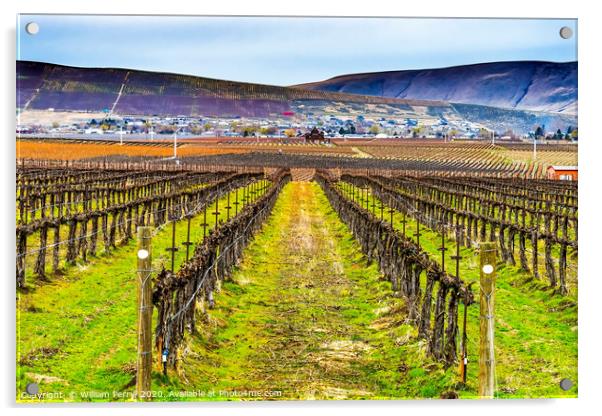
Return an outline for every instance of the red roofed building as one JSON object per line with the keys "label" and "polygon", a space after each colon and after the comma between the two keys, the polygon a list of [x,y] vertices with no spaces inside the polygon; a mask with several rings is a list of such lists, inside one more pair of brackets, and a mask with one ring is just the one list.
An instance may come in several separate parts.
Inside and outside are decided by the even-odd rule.
{"label": "red roofed building", "polygon": [[553,165],[548,167],[547,172],[547,178],[555,180],[572,180],[570,181],[578,180],[578,166],[561,166]]}

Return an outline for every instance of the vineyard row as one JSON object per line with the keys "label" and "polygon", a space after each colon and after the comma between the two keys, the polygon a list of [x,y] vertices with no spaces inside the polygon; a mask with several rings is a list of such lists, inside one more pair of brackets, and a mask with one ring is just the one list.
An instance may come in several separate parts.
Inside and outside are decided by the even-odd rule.
{"label": "vineyard row", "polygon": [[155,337],[155,342],[159,355],[168,350],[168,361],[172,366],[177,366],[178,348],[184,339],[185,331],[194,331],[196,305],[205,301],[211,309],[214,305],[214,293],[218,281],[222,281],[228,277],[233,266],[237,264],[245,248],[254,234],[269,215],[283,186],[290,180],[290,174],[283,170],[275,176],[267,191],[253,203],[245,206],[239,213],[224,224],[212,231],[195,250],[190,260],[184,263],[176,273],[163,269],[156,278],[156,283],[153,290],[153,303],[157,308],[158,314]]}
{"label": "vineyard row", "polygon": [[[434,196],[427,186],[425,190],[416,189],[417,182],[410,182],[410,189],[389,186],[382,178],[343,176],[343,181],[357,188],[358,200],[362,191],[371,191],[372,195],[388,206],[408,216],[415,218],[427,227],[444,235],[451,233],[456,239],[457,244],[469,247],[474,246],[477,241],[497,241],[503,261],[511,265],[515,265],[515,240],[518,235],[520,268],[525,272],[532,273],[534,277],[539,278],[539,247],[541,242],[544,248],[544,259],[545,271],[551,287],[557,288],[561,294],[567,294],[567,260],[568,250],[572,249],[572,255],[576,257],[577,253],[576,231],[573,239],[569,235],[569,216],[559,216],[549,211],[540,212],[536,210],[530,212],[524,207],[502,204],[489,204],[484,201],[456,208],[442,201],[443,197]],[[531,248],[531,265],[529,265],[527,253],[527,241]],[[563,218],[559,225],[552,227],[553,219]],[[540,217],[543,217],[543,231],[540,227]],[[352,198],[355,199],[356,189],[352,189]],[[494,209],[496,205],[499,209],[497,216]],[[558,257],[558,265],[555,261],[556,252]],[[401,181],[396,179],[395,184],[399,185]],[[573,225],[576,230],[576,217]]]}
{"label": "vineyard row", "polygon": [[474,302],[472,292],[458,276],[450,275],[416,243],[392,227],[390,223],[381,220],[359,204],[345,196],[335,183],[320,175],[318,180],[332,206],[360,244],[369,261],[376,261],[383,275],[391,282],[393,290],[400,293],[407,301],[408,319],[417,326],[419,335],[428,341],[428,352],[435,358],[451,364],[457,360],[458,308],[460,301],[467,305]]}
{"label": "vineyard row", "polygon": [[[66,246],[64,253],[67,264],[72,264],[79,258],[86,262],[88,256],[97,255],[98,238],[102,237],[106,253],[116,246],[117,241],[126,242],[133,238],[133,229],[139,226],[150,225],[161,228],[168,222],[194,216],[214,200],[236,188],[243,187],[243,200],[247,199],[247,185],[256,183],[259,175],[253,174],[228,175],[211,185],[192,190],[174,191],[164,194],[154,194],[150,196],[140,195],[136,198],[101,209],[88,209],[80,213],[63,214],[37,219],[28,224],[17,225],[16,230],[17,242],[16,277],[18,288],[25,287],[25,272],[28,257],[35,256],[34,273],[40,281],[46,280],[46,263],[47,251],[52,250],[52,273],[58,272],[62,252],[61,247]],[[38,248],[28,251],[28,243],[35,235],[39,241]],[[53,233],[53,243],[48,245],[49,231]]]}

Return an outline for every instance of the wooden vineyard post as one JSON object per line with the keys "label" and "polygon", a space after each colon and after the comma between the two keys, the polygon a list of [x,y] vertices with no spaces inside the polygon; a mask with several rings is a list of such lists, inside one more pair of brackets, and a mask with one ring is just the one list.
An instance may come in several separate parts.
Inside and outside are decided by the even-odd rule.
{"label": "wooden vineyard post", "polygon": [[152,252],[151,248],[152,231],[152,227],[138,227],[137,273],[138,281],[137,290],[138,312],[138,347],[136,386],[136,391],[138,400],[142,399],[146,400],[150,400],[152,359],[152,282],[151,278]]}
{"label": "wooden vineyard post", "polygon": [[492,242],[485,242],[480,244],[480,332],[479,355],[479,396],[482,398],[493,398],[495,385],[494,325],[494,305],[496,274],[496,244]]}
{"label": "wooden vineyard post", "polygon": [[416,243],[419,248],[420,248],[420,221],[417,215],[416,218],[416,231],[414,235],[415,235],[416,239]]}
{"label": "wooden vineyard post", "polygon": [[371,200],[372,214],[374,216],[376,216],[375,211],[376,204],[375,203],[374,193],[373,193],[371,189],[370,196]]}
{"label": "wooden vineyard post", "polygon": [[175,252],[179,250],[176,246],[176,220],[175,217],[172,221],[172,240],[171,247],[166,248],[166,252],[167,251],[171,252],[171,272],[174,273],[175,263]]}
{"label": "wooden vineyard post", "polygon": [[[461,339],[461,349],[460,366],[459,368],[461,381],[462,385],[466,385],[467,377],[468,356],[467,351],[467,309],[470,296],[469,295],[472,283],[470,283],[467,288],[463,301],[464,306],[463,313],[463,323]],[[457,226],[456,233],[456,248],[455,255],[451,256],[451,259],[455,261],[456,265],[455,270],[455,275],[457,279],[460,279],[460,262],[463,257],[461,256],[459,243],[460,239],[461,228]]]}
{"label": "wooden vineyard post", "polygon": [[214,229],[217,229],[218,225],[220,211],[219,210],[219,200],[220,196],[219,191],[218,193],[215,200],[215,210],[213,213],[213,214],[215,217],[215,225]]}
{"label": "wooden vineyard post", "polygon": [[230,217],[230,212],[231,208],[230,201],[230,191],[228,191],[227,196],[227,207],[226,205],[227,213],[227,221],[229,221]]}
{"label": "wooden vineyard post", "polygon": [[444,273],[445,271],[445,251],[446,253],[447,249],[445,246],[445,228],[446,227],[442,226],[441,233],[441,246],[437,249],[442,252],[441,253],[441,268]]}
{"label": "wooden vineyard post", "polygon": [[187,236],[186,241],[182,243],[186,248],[186,262],[190,261],[189,260],[190,248],[193,244],[190,240],[191,222],[192,217],[188,214],[187,221]]}
{"label": "wooden vineyard post", "polygon": [[203,229],[203,241],[206,237],[206,232],[208,224],[207,221],[207,203],[206,201],[204,205],[203,216],[203,225],[202,223]]}
{"label": "wooden vineyard post", "polygon": [[238,215],[239,196],[239,189],[238,186],[235,190],[235,200],[234,204],[235,208],[235,216]]}
{"label": "wooden vineyard post", "polygon": [[406,234],[406,225],[407,221],[406,219],[406,215],[405,211],[403,212],[402,213],[402,218],[401,222],[402,226],[402,234],[405,238]]}

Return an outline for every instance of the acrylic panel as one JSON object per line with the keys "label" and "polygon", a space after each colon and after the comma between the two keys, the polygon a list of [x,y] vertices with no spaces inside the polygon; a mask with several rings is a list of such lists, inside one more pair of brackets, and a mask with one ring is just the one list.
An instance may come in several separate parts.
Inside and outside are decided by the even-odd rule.
{"label": "acrylic panel", "polygon": [[577,20],[573,19],[502,19],[60,15],[19,15],[17,28],[16,95],[16,279],[17,313],[16,400],[23,403],[164,401],[551,398],[577,396],[578,194]]}

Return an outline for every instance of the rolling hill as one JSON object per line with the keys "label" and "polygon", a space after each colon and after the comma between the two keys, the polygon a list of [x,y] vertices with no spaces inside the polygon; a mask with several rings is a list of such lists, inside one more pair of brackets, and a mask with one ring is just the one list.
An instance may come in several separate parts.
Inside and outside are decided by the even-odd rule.
{"label": "rolling hill", "polygon": [[29,61],[17,61],[17,108],[26,109],[98,112],[106,111],[119,114],[131,114],[169,116],[181,115],[190,116],[231,116],[264,117],[290,112],[292,101],[302,101],[339,102],[398,106],[407,107],[411,105],[430,106],[448,106],[447,103],[345,94],[214,79],[185,75],[110,68],[81,68]]}
{"label": "rolling hill", "polygon": [[366,95],[406,99],[439,100],[455,103],[468,104],[533,111],[555,112],[575,115],[577,111],[577,62],[560,63],[533,61],[517,61],[515,62],[497,62],[433,69],[364,73],[338,76],[324,81],[298,85],[294,86],[312,90]]}
{"label": "rolling hill", "polygon": [[[294,87],[287,87],[222,80],[186,75],[111,68],[79,68],[40,62],[17,61],[17,109],[22,113],[28,110],[40,110],[62,112],[173,117],[178,116],[235,118],[239,117],[268,118],[294,116],[311,124],[315,116],[322,115],[355,119],[361,115],[377,120],[396,119],[412,119],[423,125],[435,125],[441,122],[462,126],[469,122],[482,124],[502,132],[509,128],[518,133],[525,133],[543,124],[554,131],[576,125],[576,118],[570,110],[572,104],[557,97],[554,108],[561,112],[536,111],[519,108],[501,108],[505,102],[491,91],[491,101],[482,106],[476,92],[470,95],[468,86],[464,86],[464,100],[457,100],[461,92],[448,81],[429,87],[436,99],[408,98],[374,95],[381,83],[380,93],[392,94],[395,89],[381,76],[372,87],[355,91],[371,74],[338,77],[326,82]],[[534,95],[527,94],[520,102],[527,103],[534,100]],[[543,88],[542,82],[533,81],[530,89]],[[490,86],[493,92],[494,85],[501,86],[491,81]],[[499,95],[505,97],[508,93],[501,91]],[[343,87],[352,78],[356,80]],[[548,95],[548,101],[552,102],[554,98]],[[418,85],[415,79],[410,85]]]}

